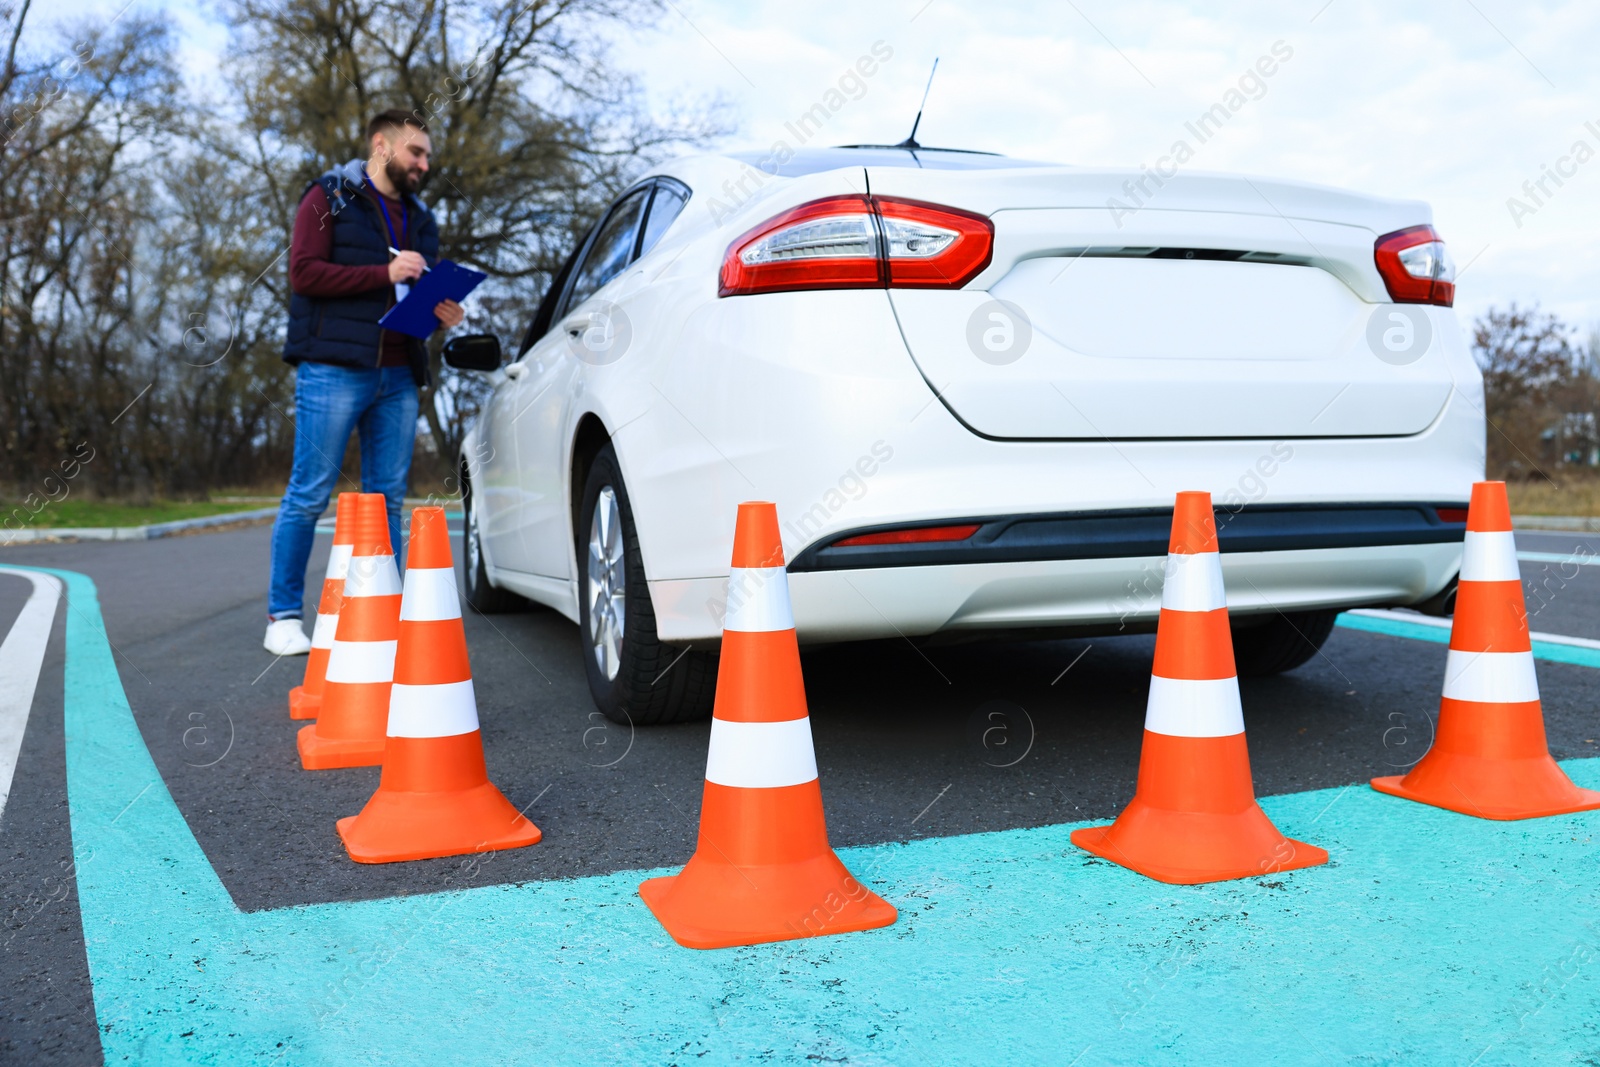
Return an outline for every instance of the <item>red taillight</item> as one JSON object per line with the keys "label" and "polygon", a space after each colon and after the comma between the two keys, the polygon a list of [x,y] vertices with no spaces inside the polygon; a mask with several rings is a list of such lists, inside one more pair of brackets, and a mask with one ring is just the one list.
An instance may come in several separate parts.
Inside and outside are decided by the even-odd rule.
{"label": "red taillight", "polygon": [[959,288],[981,272],[991,262],[994,226],[986,217],[945,207],[914,201],[875,197],[882,228],[889,287]]}
{"label": "red taillight", "polygon": [[788,210],[739,238],[730,246],[721,271],[719,296],[811,289],[858,288],[880,287],[883,281],[875,221],[869,200],[863,196],[840,196],[809,202]]}
{"label": "red taillight", "polygon": [[943,527],[926,527],[889,531],[853,536],[833,543],[833,547],[844,547],[866,545],[880,545],[959,541],[967,539],[980,528],[980,524],[963,524]]}
{"label": "red taillight", "polygon": [[988,265],[992,252],[993,225],[984,216],[915,201],[840,195],[797,206],[741,236],[730,247],[721,270],[719,296],[798,290],[883,287],[960,288]]}
{"label": "red taillight", "polygon": [[1440,521],[1446,523],[1466,523],[1468,516],[1468,508],[1455,508],[1441,507],[1435,509]]}
{"label": "red taillight", "polygon": [[1375,243],[1375,262],[1392,300],[1402,303],[1424,303],[1448,306],[1453,305],[1455,269],[1445,245],[1431,225],[1420,225],[1380,236]]}

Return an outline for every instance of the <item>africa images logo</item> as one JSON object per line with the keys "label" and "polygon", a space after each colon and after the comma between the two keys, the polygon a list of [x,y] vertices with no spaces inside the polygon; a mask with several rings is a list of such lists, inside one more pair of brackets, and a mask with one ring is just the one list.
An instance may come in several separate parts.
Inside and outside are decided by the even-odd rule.
{"label": "africa images logo", "polygon": [[633,332],[631,321],[621,307],[609,301],[595,301],[586,314],[567,325],[567,345],[572,354],[582,362],[597,366],[606,365],[620,360],[630,346]]}
{"label": "africa images logo", "polygon": [[1024,309],[1009,301],[995,299],[987,301],[974,310],[967,323],[966,337],[969,348],[981,361],[997,366],[1004,366],[1015,362],[1023,356],[1031,343],[1032,331],[1031,322]]}
{"label": "africa images logo", "polygon": [[1425,310],[1417,306],[1380,304],[1370,313],[1365,333],[1368,348],[1383,362],[1398,366],[1414,363],[1424,355],[1430,346],[1432,338],[1431,320]]}

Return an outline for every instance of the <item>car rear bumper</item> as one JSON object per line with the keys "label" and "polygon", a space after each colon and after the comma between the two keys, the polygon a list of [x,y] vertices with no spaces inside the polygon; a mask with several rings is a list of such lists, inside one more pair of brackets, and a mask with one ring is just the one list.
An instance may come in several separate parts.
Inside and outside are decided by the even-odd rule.
{"label": "car rear bumper", "polygon": [[[916,528],[904,525],[850,529],[804,549],[789,565],[790,572],[936,565],[1156,556],[1166,553],[1172,518],[1170,507],[1041,515],[953,518],[918,525],[933,527],[977,525],[975,533],[956,541],[845,545],[840,542],[888,530],[901,531]],[[1216,516],[1220,550],[1224,553],[1367,547],[1463,542],[1466,501],[1452,503],[1312,504],[1220,508]],[[1461,521],[1441,520],[1439,507],[1460,511]]]}
{"label": "car rear bumper", "polygon": [[[1144,555],[792,570],[789,581],[796,626],[802,642],[823,642],[1007,629],[1054,629],[1085,632],[1148,629],[1159,613],[1165,553],[1164,536],[1157,551]],[[1222,561],[1230,613],[1241,616],[1279,611],[1419,604],[1443,590],[1459,569],[1462,547],[1457,539],[1418,543],[1230,552],[1225,541]],[[652,581],[650,587],[661,639],[676,642],[716,642],[727,597],[726,577]]]}

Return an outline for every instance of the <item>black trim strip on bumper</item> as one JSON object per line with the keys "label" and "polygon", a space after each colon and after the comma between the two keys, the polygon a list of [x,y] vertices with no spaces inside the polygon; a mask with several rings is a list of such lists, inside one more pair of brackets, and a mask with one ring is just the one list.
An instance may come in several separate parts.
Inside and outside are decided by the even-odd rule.
{"label": "black trim strip on bumper", "polygon": [[[791,572],[978,563],[1093,559],[1159,556],[1167,553],[1173,509],[1152,508],[1089,512],[942,519],[923,523],[858,528],[838,533],[825,544],[814,544],[799,552],[787,568]],[[1418,503],[1247,506],[1216,509],[1219,545],[1222,552],[1255,552],[1463,542],[1466,524],[1441,522],[1437,508],[1467,509],[1465,503]],[[877,545],[837,546],[837,541],[874,532],[979,523],[980,529],[964,541]]]}

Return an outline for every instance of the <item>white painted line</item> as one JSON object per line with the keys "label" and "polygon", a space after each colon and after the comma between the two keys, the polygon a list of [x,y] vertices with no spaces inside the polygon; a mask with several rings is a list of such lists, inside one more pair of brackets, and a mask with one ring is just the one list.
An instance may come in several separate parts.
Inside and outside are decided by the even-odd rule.
{"label": "white painted line", "polygon": [[1554,644],[1600,650],[1600,640],[1589,639],[1577,637],[1533,631],[1529,633],[1531,640]]}
{"label": "white painted line", "polygon": [[1445,629],[1449,629],[1453,626],[1452,619],[1386,609],[1353,609],[1344,613],[1355,615],[1411,623]]}
{"label": "white painted line", "polygon": [[1583,517],[1555,516],[1526,516],[1512,515],[1513,529],[1543,532],[1600,532],[1600,519]]}
{"label": "white painted line", "polygon": [[1528,562],[1556,563],[1563,564],[1569,563],[1582,566],[1600,566],[1600,555],[1588,554],[1579,559],[1577,553],[1559,553],[1528,551],[1518,551],[1517,560]]}
{"label": "white painted line", "polygon": [[[1414,613],[1382,609],[1354,609],[1345,613],[1355,615],[1447,629],[1452,628],[1452,620]],[[1566,646],[1600,650],[1600,640],[1534,631],[1530,633],[1530,640]]]}
{"label": "white painted line", "polygon": [[4,811],[62,588],[59,578],[39,572],[0,566],[0,572],[27,578],[33,584],[33,590],[0,647],[0,816]]}

